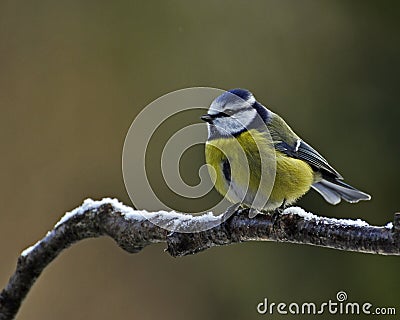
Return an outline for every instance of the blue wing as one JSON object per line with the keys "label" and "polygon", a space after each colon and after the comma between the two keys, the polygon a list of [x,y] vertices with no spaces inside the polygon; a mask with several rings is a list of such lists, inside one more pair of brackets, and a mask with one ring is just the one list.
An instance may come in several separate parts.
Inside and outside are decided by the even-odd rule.
{"label": "blue wing", "polygon": [[333,178],[340,179],[344,178],[328,163],[326,159],[319,154],[316,150],[306,143],[299,138],[293,146],[283,141],[275,142],[275,147],[278,151],[282,152],[291,157],[299,159],[304,161],[311,165],[315,169],[324,173],[328,173]]}

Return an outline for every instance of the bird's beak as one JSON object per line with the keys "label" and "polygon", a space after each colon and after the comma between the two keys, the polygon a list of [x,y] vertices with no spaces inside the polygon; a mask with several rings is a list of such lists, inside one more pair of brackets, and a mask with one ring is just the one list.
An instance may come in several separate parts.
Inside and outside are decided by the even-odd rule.
{"label": "bird's beak", "polygon": [[206,115],[203,115],[199,118],[202,118],[200,119],[206,122],[211,123],[213,122],[214,117],[208,114],[204,114]]}

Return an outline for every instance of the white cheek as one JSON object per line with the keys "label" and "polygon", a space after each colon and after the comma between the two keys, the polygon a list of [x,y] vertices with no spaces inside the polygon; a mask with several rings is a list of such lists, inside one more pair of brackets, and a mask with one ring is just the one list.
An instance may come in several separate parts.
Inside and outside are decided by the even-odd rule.
{"label": "white cheek", "polygon": [[224,136],[232,136],[237,130],[238,132],[237,128],[234,127],[233,121],[232,121],[227,118],[222,118],[220,119],[215,119],[212,126],[217,132],[218,130],[219,135]]}
{"label": "white cheek", "polygon": [[257,114],[255,110],[253,111],[243,111],[238,113],[234,115],[235,122],[236,122],[245,128],[248,128],[256,116]]}
{"label": "white cheek", "polygon": [[224,117],[215,119],[212,125],[209,125],[209,137],[218,132],[218,135],[227,137],[235,135],[237,133],[249,128],[251,123],[252,123],[257,114],[255,110],[250,112],[249,110],[237,113],[231,117]]}

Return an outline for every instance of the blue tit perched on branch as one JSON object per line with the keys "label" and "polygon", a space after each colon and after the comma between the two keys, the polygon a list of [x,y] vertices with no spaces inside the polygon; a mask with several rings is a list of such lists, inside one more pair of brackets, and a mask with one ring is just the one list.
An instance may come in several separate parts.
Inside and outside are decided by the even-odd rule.
{"label": "blue tit perched on branch", "polygon": [[[209,166],[217,191],[233,203],[240,203],[248,207],[266,211],[272,211],[293,203],[312,188],[318,192],[329,203],[335,205],[344,200],[351,203],[371,199],[369,195],[343,182],[342,176],[314,149],[297,135],[280,116],[269,110],[255,99],[252,93],[244,89],[233,89],[222,94],[213,101],[207,113],[200,118],[208,123],[208,138],[205,149],[206,161]],[[274,175],[268,174],[267,180],[262,183],[260,169],[265,162],[269,162],[266,169],[274,167]],[[256,201],[256,194],[261,194],[260,201]],[[246,157],[238,157],[239,150]],[[246,178],[245,172],[247,167],[249,171]]]}

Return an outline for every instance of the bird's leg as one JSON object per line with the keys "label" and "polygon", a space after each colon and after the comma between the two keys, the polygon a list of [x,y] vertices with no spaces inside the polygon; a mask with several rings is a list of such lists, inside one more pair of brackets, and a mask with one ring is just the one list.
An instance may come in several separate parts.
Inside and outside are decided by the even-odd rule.
{"label": "bird's leg", "polygon": [[281,206],[274,210],[273,215],[272,213],[272,218],[273,226],[275,227],[277,224],[278,219],[283,212],[285,208],[286,203],[286,199],[284,199],[281,205]]}

